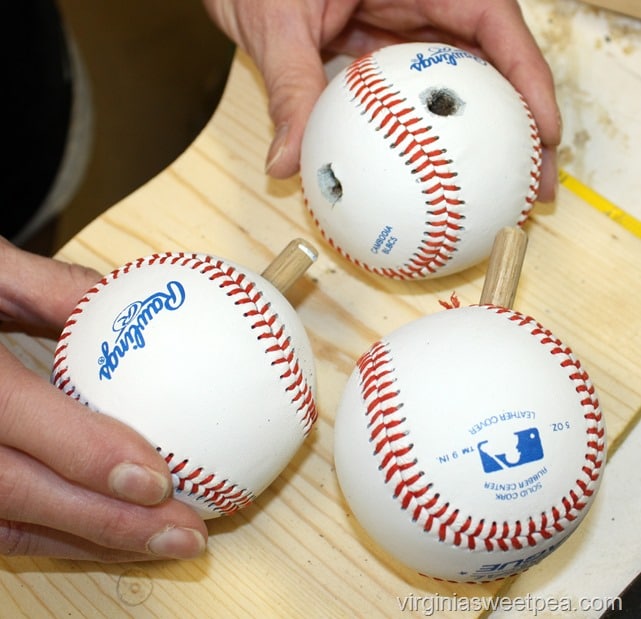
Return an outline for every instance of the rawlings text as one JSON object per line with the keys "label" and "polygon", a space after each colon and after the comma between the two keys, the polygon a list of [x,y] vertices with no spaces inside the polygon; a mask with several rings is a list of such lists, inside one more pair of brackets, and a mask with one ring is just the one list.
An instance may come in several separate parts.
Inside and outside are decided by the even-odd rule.
{"label": "rawlings text", "polygon": [[457,66],[459,60],[464,59],[472,59],[483,64],[487,64],[483,60],[467,51],[445,47],[443,48],[430,48],[428,58],[421,53],[417,53],[416,58],[412,59],[410,66],[411,70],[421,71],[434,65],[444,63],[454,66]]}
{"label": "rawlings text", "polygon": [[164,309],[173,311],[181,307],[185,299],[185,289],[178,281],[169,281],[167,285],[166,291],[160,291],[153,294],[143,301],[135,301],[120,312],[114,321],[112,329],[117,335],[111,348],[109,342],[103,341],[101,348],[101,355],[98,361],[100,366],[99,373],[99,379],[111,380],[113,374],[120,362],[130,350],[140,349],[145,347],[144,331],[148,324]]}

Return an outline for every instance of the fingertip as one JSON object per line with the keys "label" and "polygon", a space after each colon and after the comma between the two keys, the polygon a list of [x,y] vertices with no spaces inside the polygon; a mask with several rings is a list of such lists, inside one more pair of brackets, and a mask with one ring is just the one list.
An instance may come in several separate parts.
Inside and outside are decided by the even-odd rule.
{"label": "fingertip", "polygon": [[288,105],[281,108],[276,108],[272,115],[275,127],[274,135],[266,157],[265,170],[268,175],[274,178],[283,179],[289,177],[298,172],[302,142],[307,122],[317,98],[315,94],[309,95],[312,91],[308,88],[305,100],[299,100],[299,105],[293,106]]}
{"label": "fingertip", "polygon": [[[269,100],[269,112],[274,128],[274,134],[266,157],[265,172],[275,178],[286,178],[296,173],[299,167],[301,145],[306,125],[318,98],[327,84],[327,80],[319,52],[310,44],[302,48],[295,61],[290,60],[285,64],[286,69],[279,70],[285,65],[274,51],[270,57],[269,69],[265,68],[264,72]],[[270,70],[272,66],[280,67],[276,75]]]}
{"label": "fingertip", "polygon": [[191,559],[196,558],[202,555],[206,549],[207,541],[201,530],[191,528],[175,527],[169,527],[155,534],[147,543],[147,550],[152,554],[163,558],[186,559]]}
{"label": "fingertip", "polygon": [[555,147],[544,147],[542,152],[541,173],[541,177],[537,200],[543,203],[551,203],[555,201],[558,192],[559,180],[557,160],[557,152]]}
{"label": "fingertip", "polygon": [[116,465],[111,471],[108,478],[109,487],[116,498],[122,499],[136,504],[150,506],[160,504],[169,498],[174,490],[170,477],[146,466],[125,462]]}
{"label": "fingertip", "polygon": [[288,139],[290,132],[288,123],[283,123],[277,127],[267,155],[265,167],[265,172],[269,175],[275,178],[285,178],[291,175],[295,172],[293,158],[288,152],[289,148]]}

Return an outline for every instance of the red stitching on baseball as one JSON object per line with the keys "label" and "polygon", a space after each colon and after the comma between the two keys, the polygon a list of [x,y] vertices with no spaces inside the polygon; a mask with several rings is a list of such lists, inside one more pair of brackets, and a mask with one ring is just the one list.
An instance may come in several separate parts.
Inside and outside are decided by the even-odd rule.
{"label": "red stitching on baseball", "polygon": [[[379,120],[377,131],[385,129],[384,140],[391,141],[390,148],[395,149],[405,143],[398,156],[404,158],[411,174],[416,175],[426,199],[425,237],[411,258],[400,268],[374,267],[352,256],[327,235],[306,198],[305,203],[322,236],[334,249],[348,260],[370,272],[398,279],[421,278],[428,274],[433,274],[446,265],[455,251],[460,239],[459,232],[462,228],[462,221],[465,217],[460,210],[464,202],[457,196],[461,188],[451,181],[457,176],[457,172],[450,169],[452,161],[444,157],[445,149],[431,147],[439,140],[439,136],[433,134],[431,126],[421,126],[421,119],[399,94],[383,74],[373,54],[369,54],[352,63],[346,70],[345,85],[352,94],[356,107],[362,107],[362,114],[371,123]],[[533,154],[529,190],[516,225],[522,225],[527,218],[536,200],[541,171],[542,148],[534,119],[523,97],[518,94],[528,117]]]}
{"label": "red stitching on baseball", "polygon": [[[242,316],[248,320],[249,328],[257,331],[257,339],[266,343],[264,351],[270,358],[273,365],[283,365],[283,371],[280,377],[293,405],[297,407],[295,414],[302,428],[304,436],[308,434],[317,417],[312,390],[305,377],[284,325],[278,323],[278,314],[272,310],[270,303],[263,301],[262,294],[245,275],[223,261],[209,256],[179,252],[165,252],[130,262],[105,277],[82,298],[65,324],[55,351],[51,382],[68,395],[86,405],[87,401],[76,390],[65,364],[66,358],[67,340],[73,332],[77,314],[82,314],[84,305],[109,282],[134,269],[168,262],[198,271],[220,287],[238,305],[248,306]],[[249,505],[255,498],[250,490],[241,488],[229,479],[219,479],[215,473],[203,471],[201,467],[189,468],[189,459],[176,460],[174,453],[164,453],[161,447],[156,447],[169,466],[177,491],[185,493],[223,515],[229,515]]]}
{"label": "red stitching on baseball", "polygon": [[605,455],[605,434],[600,406],[588,377],[569,349],[532,318],[511,310],[487,305],[482,307],[529,329],[531,334],[554,355],[559,357],[559,364],[564,367],[572,366],[578,369],[569,376],[579,394],[587,394],[580,404],[585,408],[584,419],[588,422],[585,461],[581,469],[582,475],[560,500],[563,510],[554,505],[537,516],[531,516],[527,522],[487,522],[482,518],[476,519],[469,515],[459,526],[455,525],[461,510],[448,502],[443,502],[430,481],[428,472],[419,469],[417,460],[411,457],[413,444],[407,440],[404,428],[405,419],[402,415],[402,394],[397,390],[394,380],[393,356],[386,341],[378,341],[357,362],[361,380],[361,390],[373,450],[386,484],[394,484],[393,494],[402,509],[411,511],[413,521],[426,532],[434,530],[439,540],[444,541],[473,550],[480,544],[488,550],[518,548],[535,545],[542,539],[548,539],[576,518],[594,492],[594,485],[599,478]]}
{"label": "red stitching on baseball", "polygon": [[251,491],[239,487],[228,479],[219,479],[214,473],[204,473],[202,467],[188,470],[189,460],[177,460],[173,453],[164,453],[162,449],[157,446],[157,451],[163,456],[170,470],[176,491],[186,494],[198,501],[202,501],[211,508],[223,515],[230,515],[252,503],[255,497]]}

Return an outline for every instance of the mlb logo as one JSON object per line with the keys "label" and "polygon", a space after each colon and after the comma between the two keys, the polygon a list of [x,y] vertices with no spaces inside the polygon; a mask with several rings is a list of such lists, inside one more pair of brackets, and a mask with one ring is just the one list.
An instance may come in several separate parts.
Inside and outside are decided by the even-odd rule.
{"label": "mlb logo", "polygon": [[543,449],[538,429],[533,427],[528,429],[515,432],[504,438],[483,441],[477,444],[477,449],[480,456],[484,472],[489,473],[516,467],[542,459],[544,455]]}

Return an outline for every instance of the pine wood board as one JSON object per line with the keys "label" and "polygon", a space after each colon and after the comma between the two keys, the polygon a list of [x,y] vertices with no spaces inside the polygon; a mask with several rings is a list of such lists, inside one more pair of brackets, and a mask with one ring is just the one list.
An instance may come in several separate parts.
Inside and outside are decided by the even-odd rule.
{"label": "pine wood board", "polygon": [[583,0],[587,3],[597,7],[618,12],[622,14],[637,18],[641,18],[641,3],[637,0]]}
{"label": "pine wood board", "polygon": [[[479,302],[486,264],[446,278],[421,282],[395,282],[369,275],[345,261],[324,245],[304,207],[298,180],[272,181],[265,176],[262,165],[271,135],[265,94],[259,77],[250,61],[240,53],[235,61],[223,100],[203,133],[172,166],[86,227],[59,252],[59,258],[91,265],[104,273],[130,260],[158,251],[204,251],[226,257],[260,272],[293,237],[305,237],[321,251],[318,260],[287,294],[308,330],[317,359],[319,419],[307,442],[277,481],[251,507],[231,518],[211,522],[207,555],[195,561],[110,566],[33,558],[0,558],[0,597],[4,614],[13,617],[221,617],[248,616],[309,617],[380,617],[413,616],[399,609],[404,596],[496,597],[510,582],[477,585],[454,585],[419,576],[389,557],[366,537],[344,502],[335,477],[332,458],[333,417],[345,383],[359,355],[376,339],[424,314],[442,311],[440,303],[455,292],[463,305]],[[641,412],[641,386],[637,378],[641,362],[641,240],[562,186],[555,206],[537,205],[527,226],[529,246],[514,308],[537,318],[574,350],[595,382],[605,414],[611,452]],[[48,376],[54,342],[8,331],[0,336],[35,371]],[[443,617],[479,617],[479,612],[441,614]]]}

